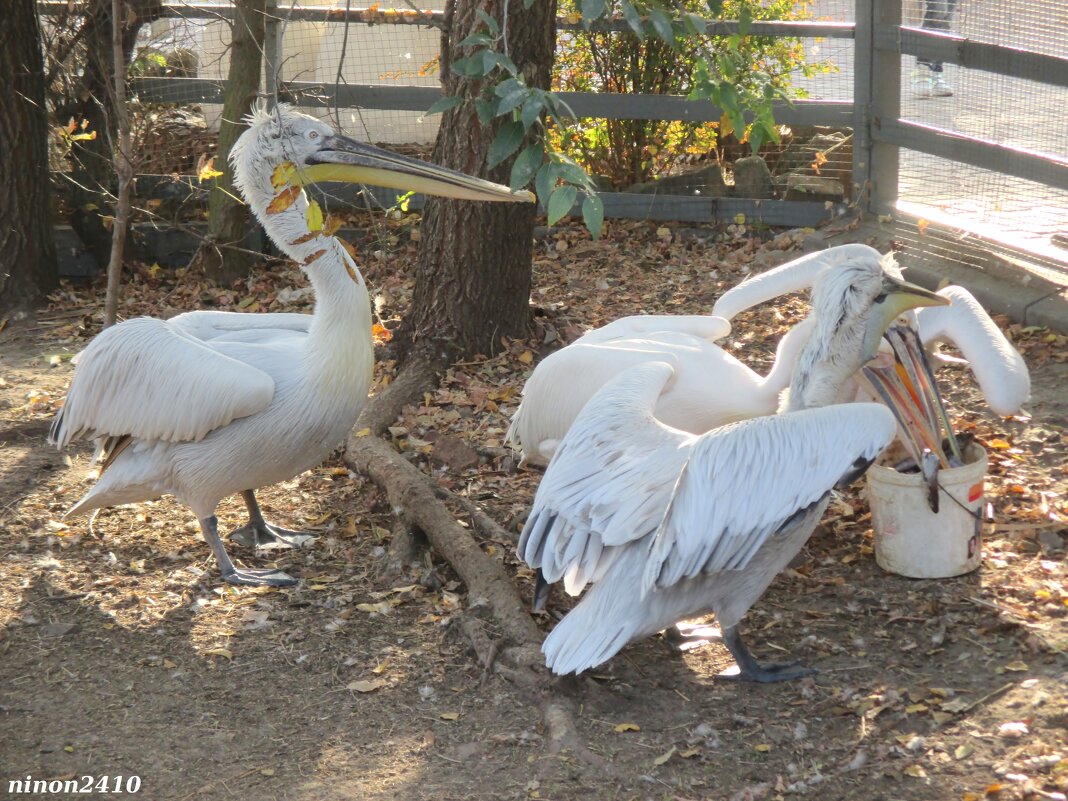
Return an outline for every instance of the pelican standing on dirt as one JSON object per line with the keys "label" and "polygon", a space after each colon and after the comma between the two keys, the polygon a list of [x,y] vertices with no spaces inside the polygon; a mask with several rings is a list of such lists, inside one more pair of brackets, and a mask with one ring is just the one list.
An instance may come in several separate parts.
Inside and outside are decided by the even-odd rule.
{"label": "pelican standing on dirt", "polygon": [[102,459],[99,479],[67,515],[173,494],[193,510],[225,580],[233,584],[287,586],[296,580],[281,571],[235,568],[221,541],[214,511],[221,499],[240,492],[247,503],[251,522],[235,533],[240,541],[261,545],[272,542],[295,545],[300,535],[264,523],[253,490],[291,478],[321,462],[349,431],[365,403],[373,371],[372,315],[365,281],[341,242],[323,231],[322,213],[301,187],[321,180],[365,183],[471,200],[528,202],[532,195],[365,145],[338,134],[322,122],[282,105],[270,112],[258,107],[231,153],[235,183],[278,248],[301,265],[317,295],[314,315],[192,312],[167,321],[137,317],[98,334],[80,356],[66,401],[53,423],[50,439],[61,448],[83,435],[99,441]]}
{"label": "pelican standing on dirt", "polygon": [[825,509],[831,489],[855,480],[896,436],[895,418],[884,405],[871,403],[840,404],[843,385],[877,353],[883,332],[906,308],[949,303],[944,298],[886,273],[878,259],[867,257],[819,277],[814,293],[813,330],[796,364],[784,413],[731,424],[698,436],[663,424],[653,415],[658,400],[679,374],[669,362],[653,361],[633,366],[612,379],[586,404],[557,449],[538,490],[518,547],[518,555],[552,582],[563,579],[567,592],[577,594],[590,582],[593,587],[553,630],[542,646],[548,666],[557,674],[577,673],[605,662],[631,640],[652,634],[676,622],[712,611],[738,667],[737,678],[765,682],[791,679],[812,672],[795,664],[761,665],[749,653],[738,631],[738,622],[806,542]]}
{"label": "pelican standing on dirt", "polygon": [[[731,332],[730,318],[751,307],[784,294],[810,287],[819,275],[846,268],[857,259],[880,259],[886,271],[896,277],[902,276],[890,253],[884,256],[865,244],[850,244],[807,255],[756,276],[723,294],[710,315],[657,315],[624,317],[590,332],[540,362],[525,385],[521,403],[514,415],[505,439],[530,463],[546,464],[573,421],[590,397],[610,378],[637,364],[661,360],[673,365],[676,375],[655,406],[657,420],[690,433],[701,433],[726,423],[774,413],[814,326],[810,317],[788,330],[778,344],[773,368],[763,377],[716,343]],[[958,346],[970,364],[989,405],[1000,415],[1014,414],[1029,398],[1030,386],[1026,364],[973,296],[962,287],[952,286],[939,290],[953,305],[916,310],[915,321],[925,346],[948,341]]]}

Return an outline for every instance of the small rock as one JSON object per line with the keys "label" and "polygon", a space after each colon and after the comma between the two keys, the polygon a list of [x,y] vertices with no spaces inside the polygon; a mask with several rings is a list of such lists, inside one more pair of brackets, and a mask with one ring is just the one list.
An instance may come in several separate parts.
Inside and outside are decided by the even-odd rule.
{"label": "small rock", "polygon": [[827,177],[792,174],[788,176],[785,199],[797,201],[823,201],[840,202],[844,200],[845,193],[844,188],[840,180]]}
{"label": "small rock", "polygon": [[758,155],[751,155],[735,161],[733,166],[734,176],[734,196],[744,198],[766,199],[773,197],[774,187],[771,174],[764,159]]}
{"label": "small rock", "polygon": [[[461,471],[477,466],[479,462],[478,453],[470,447],[461,439],[454,436],[438,434],[433,440],[433,449],[430,455],[433,461],[445,464],[453,471]],[[427,440],[431,439],[428,433]]]}
{"label": "small rock", "polygon": [[78,625],[74,623],[57,622],[51,623],[41,627],[40,631],[41,637],[52,638],[62,637],[78,629]]}

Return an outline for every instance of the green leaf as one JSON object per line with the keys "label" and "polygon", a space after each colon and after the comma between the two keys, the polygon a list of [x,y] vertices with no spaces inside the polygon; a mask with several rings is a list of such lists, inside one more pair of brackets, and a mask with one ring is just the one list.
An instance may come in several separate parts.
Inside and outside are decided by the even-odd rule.
{"label": "green leaf", "polygon": [[451,63],[451,70],[458,75],[468,77],[475,77],[483,75],[483,65],[481,51],[470,57],[456,60]]}
{"label": "green leaf", "polygon": [[558,164],[552,161],[547,161],[538,170],[535,180],[535,190],[542,207],[548,208],[549,199],[555,187],[559,177]]}
{"label": "green leaf", "polygon": [[739,14],[739,35],[743,37],[747,35],[753,20],[752,10],[748,4],[742,4]]}
{"label": "green leaf", "polygon": [[554,190],[549,200],[547,207],[547,223],[550,227],[568,214],[573,206],[577,195],[577,190],[575,186],[571,185],[564,185]]}
{"label": "green leaf", "polygon": [[658,9],[649,8],[649,17],[655,31],[662,40],[673,48],[677,48],[677,44],[671,22],[671,20],[666,13]]}
{"label": "green leaf", "polygon": [[588,194],[584,200],[582,206],[582,210],[583,220],[593,239],[599,239],[602,229],[604,217],[603,203],[600,197],[595,194]]}
{"label": "green leaf", "polygon": [[588,25],[603,16],[606,10],[606,0],[582,0],[581,5],[581,12],[584,24]]}
{"label": "green leaf", "polygon": [[495,118],[496,102],[487,100],[483,98],[475,98],[474,103],[475,109],[480,121],[483,125],[487,125]]}
{"label": "green leaf", "polygon": [[530,93],[530,89],[515,78],[510,78],[495,87],[494,92],[500,99],[496,111],[497,116],[510,112],[523,103]]}
{"label": "green leaf", "polygon": [[544,102],[542,98],[539,94],[532,94],[527,97],[523,104],[521,115],[521,121],[525,129],[529,130],[540,115],[544,107]]}
{"label": "green leaf", "polygon": [[527,146],[516,159],[512,168],[509,183],[510,188],[514,190],[520,189],[527,185],[531,179],[542,165],[545,156],[542,142],[536,142]]}
{"label": "green leaf", "polygon": [[631,2],[623,2],[621,9],[623,16],[632,30],[639,39],[645,39],[645,32],[641,17],[638,11]]}
{"label": "green leaf", "polygon": [[487,158],[487,167],[491,169],[504,161],[518,149],[524,137],[525,129],[520,122],[513,121],[503,124],[490,146]]}
{"label": "green leaf", "polygon": [[425,113],[428,115],[441,113],[462,104],[464,99],[459,96],[445,96],[436,101]]}
{"label": "green leaf", "polygon": [[482,33],[476,33],[469,36],[458,43],[458,47],[474,47],[472,46],[488,47],[492,45],[494,41],[489,35]]}
{"label": "green leaf", "polygon": [[500,29],[496,19],[491,16],[481,9],[476,12],[479,18],[486,26],[495,38],[500,35]]}

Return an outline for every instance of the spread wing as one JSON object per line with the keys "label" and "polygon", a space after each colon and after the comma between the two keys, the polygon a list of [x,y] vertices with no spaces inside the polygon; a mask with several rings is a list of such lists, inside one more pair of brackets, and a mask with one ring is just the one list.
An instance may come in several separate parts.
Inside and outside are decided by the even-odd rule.
{"label": "spread wing", "polygon": [[701,436],[692,448],[654,540],[643,580],[643,591],[672,585],[683,579],[719,571],[743,569],[764,543],[788,526],[794,517],[819,501],[844,478],[852,480],[896,437],[897,427],[891,412],[881,404],[853,403],[753,419],[726,426]]}
{"label": "spread wing", "polygon": [[67,399],[52,425],[50,439],[61,448],[77,437],[118,437],[129,435],[139,439],[175,441],[197,441],[217,427],[267,408],[274,395],[274,380],[266,372],[213,349],[177,326],[152,318],[137,318],[120,323],[99,334],[80,355]]}
{"label": "spread wing", "polygon": [[651,362],[632,367],[611,380],[590,399],[558,447],[535,496],[533,507],[519,541],[518,555],[533,567],[540,568],[549,582],[565,579],[565,589],[574,595],[603,571],[612,558],[612,549],[638,540],[657,529],[676,479],[695,436],[663,425],[652,416],[656,401],[674,375],[672,366],[663,362]]}

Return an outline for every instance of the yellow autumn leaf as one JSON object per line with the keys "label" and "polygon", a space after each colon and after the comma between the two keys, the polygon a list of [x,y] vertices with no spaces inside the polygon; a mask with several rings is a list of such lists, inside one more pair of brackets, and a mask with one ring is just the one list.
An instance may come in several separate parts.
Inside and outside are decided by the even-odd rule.
{"label": "yellow autumn leaf", "polygon": [[679,752],[680,758],[689,759],[701,753],[700,749],[695,747]]}
{"label": "yellow autumn leaf", "polygon": [[376,323],[372,325],[372,336],[375,344],[382,344],[390,341],[393,337],[392,331],[380,324]]}
{"label": "yellow autumn leaf", "polygon": [[743,225],[746,221],[746,215],[743,213],[737,213],[734,218],[734,222],[739,225]]}
{"label": "yellow autumn leaf", "polygon": [[439,714],[439,718],[443,720],[450,721],[456,721],[459,717],[459,713],[455,712],[445,712]]}
{"label": "yellow autumn leaf", "polygon": [[719,136],[721,139],[730,135],[734,130],[730,117],[725,112],[721,117],[719,124],[720,128],[719,132]]}
{"label": "yellow autumn leaf", "polygon": [[653,766],[661,766],[670,760],[672,756],[674,756],[677,750],[675,746],[672,746],[669,750],[660,756],[653,760]]}
{"label": "yellow autumn leaf", "polygon": [[202,182],[217,177],[222,176],[223,172],[215,169],[214,164],[214,157],[213,157],[202,164],[199,168],[197,176],[198,180]]}
{"label": "yellow autumn leaf", "polygon": [[761,753],[766,753],[772,750],[772,745],[764,743],[763,744],[759,744],[754,747],[754,750]]}
{"label": "yellow autumn leaf", "polygon": [[218,648],[209,649],[202,652],[205,655],[218,656],[226,658],[228,660],[232,660],[233,656],[232,651],[226,648],[219,647]]}
{"label": "yellow autumn leaf", "polygon": [[533,354],[530,350],[526,350],[518,356],[518,360],[523,364],[531,364],[533,360]]}
{"label": "yellow autumn leaf", "polygon": [[924,219],[919,219],[916,224],[920,236],[924,236],[929,225],[928,221]]}
{"label": "yellow autumn leaf", "polygon": [[964,759],[974,752],[974,746],[968,742],[957,747],[954,751],[954,755],[955,759],[960,760]]}
{"label": "yellow autumn leaf", "polygon": [[289,208],[301,194],[301,189],[297,187],[288,186],[281,191],[278,195],[273,198],[267,206],[266,213],[270,215],[277,214]]}
{"label": "yellow autumn leaf", "polygon": [[325,220],[322,231],[323,234],[327,236],[333,236],[338,231],[342,224],[342,218],[329,214],[327,214]]}
{"label": "yellow autumn leaf", "polygon": [[979,794],[972,792],[965,792],[962,796],[962,801],[980,801],[981,796]]}
{"label": "yellow autumn leaf", "polygon": [[922,766],[914,764],[907,767],[903,771],[905,775],[915,778],[925,778],[928,776]]}
{"label": "yellow autumn leaf", "polygon": [[310,231],[315,232],[323,231],[324,223],[324,216],[321,207],[314,199],[309,199],[308,206],[306,213],[306,220]]}
{"label": "yellow autumn leaf", "polygon": [[923,712],[928,711],[928,705],[921,703],[918,703],[907,706],[905,710],[906,714],[914,714]]}
{"label": "yellow autumn leaf", "polygon": [[988,447],[997,450],[1006,450],[1011,449],[1012,445],[1008,442],[1002,439],[993,439],[986,443]]}
{"label": "yellow autumn leaf", "polygon": [[1029,669],[1028,665],[1024,662],[1020,660],[1015,660],[1005,665],[1004,668],[1006,671],[1017,672],[1024,672]]}
{"label": "yellow autumn leaf", "polygon": [[369,693],[386,686],[386,681],[381,679],[373,680],[359,680],[351,682],[345,686],[347,690],[362,693]]}
{"label": "yellow autumn leaf", "polygon": [[290,183],[293,176],[295,175],[296,169],[292,163],[287,161],[277,166],[272,174],[271,180],[272,188],[279,189]]}
{"label": "yellow autumn leaf", "polygon": [[630,731],[640,731],[641,729],[638,724],[630,722],[623,722],[625,723],[620,723],[613,727],[616,733],[622,733]]}
{"label": "yellow autumn leaf", "polygon": [[172,660],[165,658],[163,662],[163,667],[167,669],[172,669],[177,667],[177,663]]}

